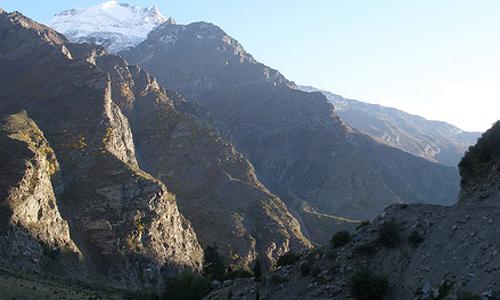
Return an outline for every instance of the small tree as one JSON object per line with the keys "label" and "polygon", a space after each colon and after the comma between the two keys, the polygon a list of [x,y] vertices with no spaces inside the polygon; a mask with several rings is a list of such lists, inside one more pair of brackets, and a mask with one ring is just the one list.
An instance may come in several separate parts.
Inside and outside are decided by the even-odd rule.
{"label": "small tree", "polygon": [[294,252],[290,251],[283,254],[283,255],[279,257],[276,263],[277,268],[278,267],[282,266],[291,265],[295,264],[300,258],[300,254],[295,254]]}
{"label": "small tree", "polygon": [[351,286],[351,291],[354,297],[359,300],[382,300],[388,295],[389,291],[389,283],[387,277],[380,275],[376,275],[366,268],[362,268],[356,272],[351,279],[350,288]]}
{"label": "small tree", "polygon": [[[458,299],[459,300],[481,300],[481,296],[474,294],[468,291],[466,291],[459,294]],[[494,299],[496,299],[495,297]]]}
{"label": "small tree", "polygon": [[180,273],[176,276],[170,279],[167,283],[167,290],[162,299],[169,300],[198,300],[203,298],[210,290],[210,279],[206,278],[199,274],[189,270],[187,270]]}
{"label": "small tree", "polygon": [[417,231],[415,230],[413,231],[412,231],[408,237],[408,241],[410,245],[414,248],[418,247],[424,240],[424,239],[421,234]]}
{"label": "small tree", "polygon": [[299,265],[299,269],[302,275],[304,276],[308,276],[312,273],[311,272],[312,267],[310,262],[306,260],[304,261],[302,261]]}
{"label": "small tree", "polygon": [[259,282],[260,281],[261,281],[263,273],[262,266],[259,256],[258,258],[258,255],[254,263],[253,270],[252,270],[254,274],[255,278],[255,281]]}
{"label": "small tree", "polygon": [[348,244],[351,240],[351,235],[349,232],[345,231],[341,230],[343,231],[339,231],[334,235],[333,236],[330,242],[332,247],[335,248],[343,247],[344,245]]}
{"label": "small tree", "polygon": [[212,279],[216,279],[221,280],[225,277],[226,267],[223,257],[219,253],[216,244],[212,244],[214,245],[209,245],[205,248],[204,252],[203,269],[203,275],[210,277]]}
{"label": "small tree", "polygon": [[388,248],[394,248],[398,246],[400,242],[400,225],[393,221],[389,221],[381,225],[378,232],[378,241],[384,246]]}
{"label": "small tree", "polygon": [[358,230],[370,224],[370,221],[368,220],[364,220],[360,222],[356,228],[356,230]]}

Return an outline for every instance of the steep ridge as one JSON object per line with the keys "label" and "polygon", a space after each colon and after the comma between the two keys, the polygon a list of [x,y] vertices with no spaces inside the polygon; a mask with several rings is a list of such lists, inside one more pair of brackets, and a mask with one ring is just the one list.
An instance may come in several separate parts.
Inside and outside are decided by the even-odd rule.
{"label": "steep ridge", "polygon": [[[31,135],[23,139],[36,139],[43,134],[51,148],[45,147],[43,140],[35,143],[43,148],[35,151],[37,158],[43,153],[47,154],[54,153],[59,166],[51,178],[59,178],[53,185],[54,197],[58,200],[51,199],[50,187],[43,161],[31,163],[40,165],[39,180],[32,182],[44,187],[32,187],[45,192],[38,195],[41,208],[37,216],[43,220],[46,213],[50,225],[60,232],[60,237],[65,243],[48,242],[62,252],[73,248],[64,229],[65,221],[69,226],[70,238],[82,253],[82,269],[91,269],[90,280],[97,279],[102,283],[133,289],[148,287],[159,288],[164,284],[163,278],[185,267],[200,268],[202,252],[190,223],[179,213],[174,197],[161,182],[139,169],[134,155],[135,151],[128,122],[112,99],[110,76],[86,61],[76,59],[66,45],[67,41],[62,35],[17,13],[0,12],[0,56],[1,74],[0,115],[7,116],[24,110],[40,129],[39,134],[31,121],[23,121],[33,128],[28,130]],[[12,195],[16,187],[16,181],[3,186],[2,195]],[[23,229],[27,235],[31,234],[40,245],[47,243],[46,239],[32,231]],[[70,277],[72,270],[62,270],[57,275]],[[6,268],[14,268],[24,262],[21,258],[14,265],[6,264]],[[15,224],[18,214],[12,214],[8,222]],[[25,174],[35,171],[28,163],[25,167]],[[53,212],[43,210],[47,200]],[[52,158],[49,171],[53,172],[56,165]],[[6,150],[12,142],[4,138]],[[32,214],[28,214],[25,221],[29,222]],[[57,209],[64,221],[59,220]]]}
{"label": "steep ridge", "polygon": [[162,24],[152,31],[144,42],[135,47],[119,53],[130,62],[139,64],[156,76],[161,84],[182,94],[190,101],[197,102],[206,107],[209,119],[232,140],[254,165],[258,176],[271,191],[279,196],[299,213],[314,239],[319,240],[333,227],[323,228],[310,220],[318,215],[307,214],[304,207],[311,207],[313,211],[330,215],[359,219],[374,217],[388,205],[394,203],[431,203],[452,204],[458,192],[458,178],[456,170],[439,165],[378,143],[343,124],[336,114],[333,107],[322,94],[301,92],[296,86],[277,71],[257,62],[237,41],[212,24],[199,22],[188,25]]}
{"label": "steep ridge", "polygon": [[[282,254],[292,249],[298,250],[310,247],[309,241],[302,235],[299,224],[279,198],[272,194],[259,182],[254,173],[253,167],[235,148],[232,144],[219,137],[208,125],[189,113],[183,113],[189,106],[179,95],[168,93],[159,86],[156,80],[139,67],[129,65],[119,57],[110,55],[93,57],[97,66],[111,75],[114,100],[127,117],[134,135],[141,167],[166,183],[175,194],[182,213],[186,215],[192,222],[201,244],[207,246],[215,243],[219,249],[232,263],[249,265],[259,254],[263,261],[270,265]],[[87,46],[73,45],[69,48],[81,50]]]}
{"label": "steep ridge", "polygon": [[[258,294],[261,299],[344,299],[354,297],[360,299],[497,299],[500,295],[500,258],[499,253],[500,243],[498,239],[500,207],[500,151],[500,121],[480,138],[476,146],[472,147],[461,162],[461,169],[463,186],[458,203],[451,207],[432,205],[393,205],[370,224],[359,229],[346,246],[333,249],[328,247],[305,256],[296,264],[279,269],[266,278],[266,284],[244,282],[214,292],[206,299],[238,299],[229,295],[245,295],[250,298]],[[317,270],[311,275],[301,275],[300,264],[307,264],[311,270]],[[360,298],[364,291],[372,291],[371,298]],[[358,285],[353,285],[357,277]],[[277,289],[276,282],[281,283]]]}
{"label": "steep ridge", "polygon": [[333,104],[342,120],[351,126],[369,135],[378,141],[395,147],[414,155],[452,167],[456,167],[467,149],[476,142],[480,132],[467,132],[445,122],[428,120],[419,116],[413,115],[397,109],[344,98],[330,92],[306,86],[299,86],[303,90],[309,92],[321,92],[326,96],[329,102]]}
{"label": "steep ridge", "polygon": [[[41,271],[45,268],[56,268],[58,263],[77,261],[81,256],[79,250],[71,239],[68,225],[59,212],[53,184],[51,180],[60,167],[52,149],[36,124],[23,112],[6,117],[2,122],[0,133],[0,225],[0,246],[1,250],[0,265],[15,265],[20,269]],[[54,183],[58,182],[54,177]]]}

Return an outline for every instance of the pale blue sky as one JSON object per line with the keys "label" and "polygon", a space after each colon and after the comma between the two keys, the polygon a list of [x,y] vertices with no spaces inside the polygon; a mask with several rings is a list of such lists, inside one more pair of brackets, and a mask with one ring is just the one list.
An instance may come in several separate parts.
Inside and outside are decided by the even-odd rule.
{"label": "pale blue sky", "polygon": [[[428,118],[448,121],[466,130],[486,130],[495,120],[500,119],[500,0],[423,0],[415,1],[391,0],[340,1],[330,0],[256,0],[248,1],[226,0],[130,0],[125,2],[135,5],[146,6],[157,5],[165,16],[173,16],[180,24],[201,20],[215,23],[241,42],[247,50],[262,62],[280,70],[284,75],[298,83],[316,86],[352,98],[374,103],[393,106]],[[0,0],[0,6],[9,11],[18,10],[30,17],[41,22],[47,22],[53,14],[65,9],[89,6],[103,1],[33,0]]]}

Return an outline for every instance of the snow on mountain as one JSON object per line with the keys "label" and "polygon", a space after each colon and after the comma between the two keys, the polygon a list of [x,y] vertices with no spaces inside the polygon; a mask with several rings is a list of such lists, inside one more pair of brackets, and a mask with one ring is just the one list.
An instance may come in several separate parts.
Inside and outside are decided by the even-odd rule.
{"label": "snow on mountain", "polygon": [[[138,44],[144,40],[149,32],[158,25],[168,21],[155,6],[142,8],[112,0],[97,5],[82,9],[73,9],[64,11],[53,16],[50,21],[49,25],[65,35],[70,41],[79,43],[86,42],[105,46],[111,52],[116,52]],[[170,18],[169,22],[174,22]]]}

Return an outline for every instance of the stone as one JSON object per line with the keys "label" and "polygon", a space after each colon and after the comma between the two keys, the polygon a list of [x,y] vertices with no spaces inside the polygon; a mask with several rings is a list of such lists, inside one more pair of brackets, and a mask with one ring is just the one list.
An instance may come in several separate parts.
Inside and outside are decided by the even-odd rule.
{"label": "stone", "polygon": [[233,280],[227,279],[229,280],[224,280],[223,283],[223,287],[225,288],[231,286],[233,284]]}
{"label": "stone", "polygon": [[222,283],[218,280],[213,280],[211,283],[212,290],[213,289],[219,289],[223,287]]}

